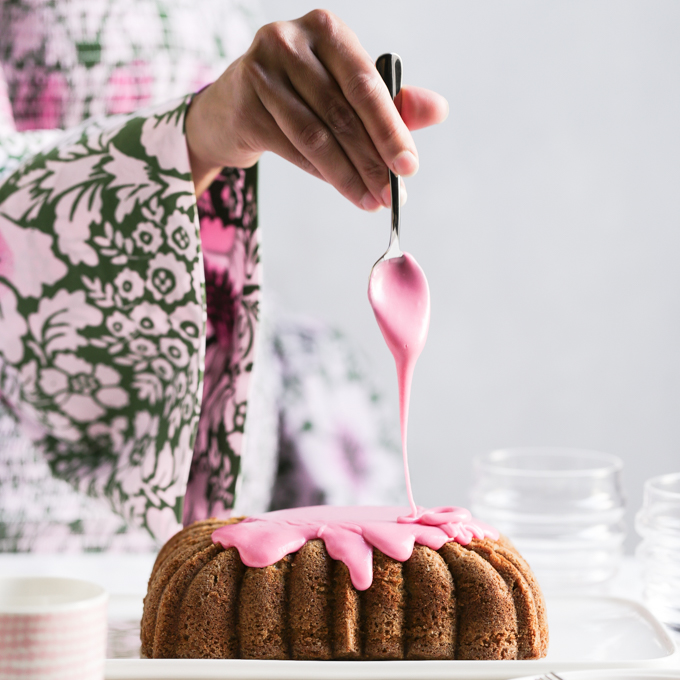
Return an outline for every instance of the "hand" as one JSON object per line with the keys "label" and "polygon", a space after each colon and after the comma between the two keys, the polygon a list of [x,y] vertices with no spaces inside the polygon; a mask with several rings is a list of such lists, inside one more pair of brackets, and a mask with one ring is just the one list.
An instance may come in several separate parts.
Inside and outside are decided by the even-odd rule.
{"label": "hand", "polygon": [[250,167],[269,149],[311,174],[332,184],[342,195],[361,208],[371,211],[390,204],[387,168],[399,175],[410,176],[418,170],[418,154],[410,131],[444,121],[448,113],[447,100],[434,92],[420,88],[404,86],[394,103],[373,62],[352,31],[337,17],[325,10],[315,10],[296,21],[271,23],[260,29],[248,51],[229,66],[217,81],[197,95],[192,102],[186,120],[187,141],[197,196],[205,190],[222,167]]}

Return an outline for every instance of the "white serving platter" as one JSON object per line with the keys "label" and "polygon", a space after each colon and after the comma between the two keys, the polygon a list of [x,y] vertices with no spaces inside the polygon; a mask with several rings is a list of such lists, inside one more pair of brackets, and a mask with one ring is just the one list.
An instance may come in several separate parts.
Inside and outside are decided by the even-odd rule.
{"label": "white serving platter", "polygon": [[[106,663],[105,680],[346,680],[450,680],[463,679],[506,680],[523,676],[536,676],[549,671],[564,672],[583,670],[680,668],[680,656],[666,630],[644,606],[630,600],[605,597],[552,598],[547,604],[550,630],[550,651],[545,659],[530,661],[398,661],[378,662],[219,660],[179,660],[109,659]],[[119,616],[122,608],[114,606],[112,612]]]}
{"label": "white serving platter", "polygon": [[[680,680],[680,670],[626,670],[618,669],[616,670],[595,670],[585,671],[563,672],[559,674],[559,680]],[[545,680],[545,676],[534,676],[518,678],[512,680]]]}

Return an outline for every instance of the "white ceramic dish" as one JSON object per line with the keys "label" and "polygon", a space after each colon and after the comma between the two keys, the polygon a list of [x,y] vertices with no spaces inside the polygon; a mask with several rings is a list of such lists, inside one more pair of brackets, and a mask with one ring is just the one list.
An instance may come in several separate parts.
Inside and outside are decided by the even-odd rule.
{"label": "white ceramic dish", "polygon": [[[651,670],[643,671],[629,671],[620,670],[598,671],[586,671],[564,672],[559,674],[559,680],[680,680],[680,670],[674,671],[669,670],[655,671]],[[538,676],[526,676],[522,678],[517,678],[512,680],[544,680],[545,676],[540,675]]]}
{"label": "white ceramic dish", "polygon": [[448,679],[506,680],[523,676],[534,677],[548,671],[564,672],[580,670],[680,668],[680,660],[673,642],[663,627],[646,608],[630,600],[602,597],[569,597],[548,600],[549,621],[551,638],[549,655],[546,659],[531,661],[430,661],[342,662],[229,660],[176,660],[110,659],[106,665],[106,680],[268,680],[397,680]]}

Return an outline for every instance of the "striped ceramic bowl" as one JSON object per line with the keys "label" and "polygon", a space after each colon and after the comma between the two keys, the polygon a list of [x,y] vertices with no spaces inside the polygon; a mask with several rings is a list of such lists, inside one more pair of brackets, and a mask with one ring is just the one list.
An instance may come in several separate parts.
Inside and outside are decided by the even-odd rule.
{"label": "striped ceramic bowl", "polygon": [[55,578],[22,578],[0,577],[0,680],[101,680],[104,676],[104,663],[106,650],[107,610],[108,595],[104,589],[92,583],[73,579]]}

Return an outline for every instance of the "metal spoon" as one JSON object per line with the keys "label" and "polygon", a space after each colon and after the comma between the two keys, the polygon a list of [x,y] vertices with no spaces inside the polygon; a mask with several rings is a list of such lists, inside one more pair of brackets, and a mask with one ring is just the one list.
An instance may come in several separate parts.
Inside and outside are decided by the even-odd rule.
{"label": "metal spoon", "polygon": [[[403,254],[400,248],[399,238],[400,224],[400,178],[389,169],[389,177],[391,192],[391,228],[389,245],[387,250],[381,258],[375,263],[374,267],[381,261],[395,257],[399,257]],[[380,56],[376,61],[376,67],[387,87],[393,100],[400,91],[402,83],[402,64],[401,59],[397,54],[387,53]]]}
{"label": "metal spoon", "polygon": [[[430,314],[430,300],[428,283],[423,271],[412,256],[401,251],[399,242],[400,220],[400,178],[390,171],[389,175],[391,192],[391,229],[388,249],[374,265],[369,278],[368,296],[381,332],[395,360],[399,387],[399,402],[403,461],[406,486],[412,518],[418,517],[418,509],[413,498],[408,465],[407,444],[407,429],[411,382],[416,361],[424,346],[428,333]],[[387,86],[393,99],[401,89],[402,75],[402,62],[397,54],[384,54],[376,61],[376,67]]]}

